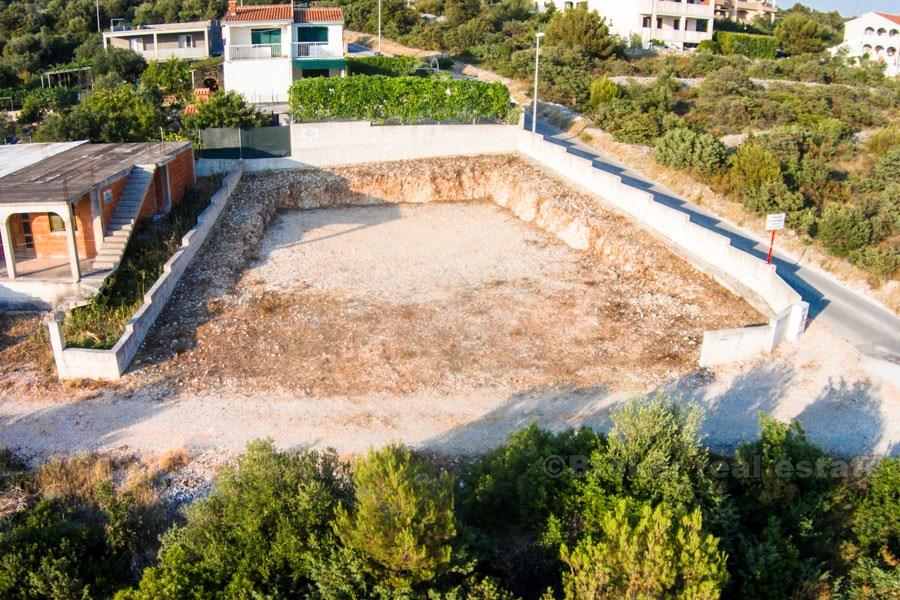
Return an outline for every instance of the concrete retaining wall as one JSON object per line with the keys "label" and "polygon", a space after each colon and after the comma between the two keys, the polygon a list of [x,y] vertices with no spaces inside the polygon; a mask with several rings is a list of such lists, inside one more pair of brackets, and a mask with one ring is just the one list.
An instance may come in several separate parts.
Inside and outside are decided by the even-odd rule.
{"label": "concrete retaining wall", "polygon": [[242,176],[242,168],[238,165],[225,178],[221,188],[212,196],[209,206],[199,215],[197,224],[182,239],[182,245],[164,265],[162,274],[144,296],[144,303],[126,325],[125,331],[112,349],[103,350],[66,347],[63,332],[63,325],[59,313],[47,322],[59,379],[92,379],[115,380],[126,370],[175,288],[188,265],[199,250],[219,216]]}

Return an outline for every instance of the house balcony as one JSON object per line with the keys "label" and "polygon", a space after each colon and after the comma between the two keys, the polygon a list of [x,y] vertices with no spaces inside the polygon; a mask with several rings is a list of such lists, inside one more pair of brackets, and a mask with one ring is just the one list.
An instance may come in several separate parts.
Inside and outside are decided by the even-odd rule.
{"label": "house balcony", "polygon": [[712,33],[705,31],[693,31],[677,30],[668,28],[652,30],[652,36],[650,28],[643,28],[642,33],[645,40],[655,39],[663,42],[680,44],[685,43],[694,44],[698,44],[703,41],[712,38]]}
{"label": "house balcony", "polygon": [[336,58],[342,58],[342,52],[338,51],[327,42],[293,42],[293,57],[296,59]]}
{"label": "house balcony", "polygon": [[641,0],[639,4],[641,14],[649,14],[653,13],[664,15],[704,18],[712,18],[714,13],[714,6],[711,0],[706,0],[706,2],[688,2],[684,0]]}
{"label": "house balcony", "polygon": [[225,58],[226,61],[256,60],[261,60],[285,58],[289,58],[288,54],[284,51],[282,46],[279,42],[278,44],[258,44],[230,45],[226,47]]}
{"label": "house balcony", "polygon": [[172,48],[146,49],[141,53],[145,58],[161,60],[173,58],[190,59],[197,59],[209,57],[208,49],[205,47],[185,47],[183,48]]}

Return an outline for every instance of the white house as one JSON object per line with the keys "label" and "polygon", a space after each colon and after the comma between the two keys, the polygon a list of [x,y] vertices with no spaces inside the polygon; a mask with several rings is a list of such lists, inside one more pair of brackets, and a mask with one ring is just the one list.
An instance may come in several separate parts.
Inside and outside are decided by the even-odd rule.
{"label": "white house", "polygon": [[729,19],[743,23],[748,24],[752,23],[757,17],[764,17],[770,20],[774,19],[778,10],[776,0],[715,0],[715,18]]}
{"label": "white house", "polygon": [[662,42],[665,46],[678,49],[687,49],[696,47],[701,41],[712,39],[715,10],[715,0],[591,0],[574,2],[566,0],[545,0],[545,5],[554,4],[558,10],[577,6],[585,6],[590,10],[594,10],[604,17],[611,31],[627,41],[636,36],[640,38],[643,47],[649,47],[651,40]]}
{"label": "white house", "polygon": [[227,12],[223,19],[224,53],[224,89],[242,94],[249,103],[287,102],[289,86],[295,80],[304,77],[323,77],[344,76],[346,69],[343,38],[343,13],[338,7],[295,7],[291,4],[238,6],[235,0],[230,0]]}
{"label": "white house", "polygon": [[849,56],[857,58],[867,57],[871,60],[882,62],[886,65],[886,75],[891,76],[897,76],[900,72],[900,15],[895,15],[877,12],[870,12],[862,15],[845,23],[844,37],[842,45],[837,48],[847,48]]}

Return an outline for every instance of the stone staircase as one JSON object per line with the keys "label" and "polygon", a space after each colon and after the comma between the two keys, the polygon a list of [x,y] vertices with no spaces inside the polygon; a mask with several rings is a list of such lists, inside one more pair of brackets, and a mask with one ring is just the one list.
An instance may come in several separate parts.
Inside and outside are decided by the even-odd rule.
{"label": "stone staircase", "polygon": [[148,166],[138,165],[133,167],[115,212],[106,227],[105,234],[99,252],[93,261],[93,276],[82,279],[85,284],[92,285],[92,279],[99,279],[100,284],[109,273],[118,267],[137,220],[148,189],[152,182],[155,170],[155,166]]}

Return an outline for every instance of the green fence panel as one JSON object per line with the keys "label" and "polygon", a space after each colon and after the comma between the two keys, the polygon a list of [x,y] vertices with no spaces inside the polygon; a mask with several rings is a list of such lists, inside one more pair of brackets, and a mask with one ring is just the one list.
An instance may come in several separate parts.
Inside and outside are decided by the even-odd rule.
{"label": "green fence panel", "polygon": [[202,158],[225,159],[237,159],[241,157],[241,138],[240,131],[236,128],[208,128],[200,131],[201,148],[200,155]]}
{"label": "green fence panel", "polygon": [[200,132],[201,145],[200,156],[204,158],[225,159],[240,159],[269,158],[290,156],[290,126],[274,126],[248,129],[228,128],[215,128],[205,129]]}

